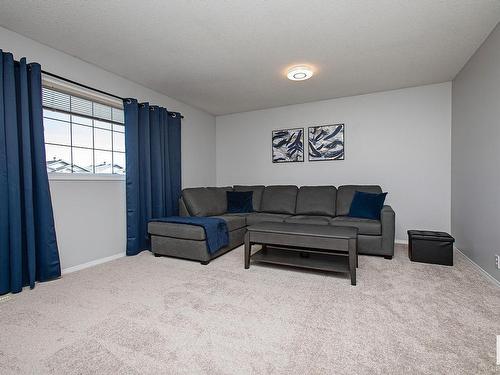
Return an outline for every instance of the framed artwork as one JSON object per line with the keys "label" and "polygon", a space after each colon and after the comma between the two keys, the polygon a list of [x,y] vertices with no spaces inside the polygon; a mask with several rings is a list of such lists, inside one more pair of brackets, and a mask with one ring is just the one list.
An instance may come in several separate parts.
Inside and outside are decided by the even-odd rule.
{"label": "framed artwork", "polygon": [[313,126],[308,128],[308,160],[311,161],[336,160],[344,160],[345,155],[344,148],[344,142],[345,124],[336,124],[334,125]]}
{"label": "framed artwork", "polygon": [[272,130],[272,162],[275,163],[298,162],[304,162],[304,128],[295,128],[291,129]]}

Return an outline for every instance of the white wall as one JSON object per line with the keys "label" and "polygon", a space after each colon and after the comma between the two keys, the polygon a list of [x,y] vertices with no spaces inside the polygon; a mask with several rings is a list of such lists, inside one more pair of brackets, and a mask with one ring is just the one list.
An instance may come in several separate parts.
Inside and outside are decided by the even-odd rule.
{"label": "white wall", "polygon": [[[182,123],[182,174],[183,187],[215,185],[215,117],[205,112],[192,107],[66,54],[0,27],[0,50],[12,52],[17,59],[24,56],[31,62],[37,62],[42,65],[42,69],[90,86],[124,97],[132,97],[181,112],[185,117]],[[50,182],[55,215],[56,225],[62,268],[72,267],[116,254],[124,251],[126,238],[125,217],[125,188],[124,181],[57,181]],[[130,55],[130,64],[140,64],[140,56]],[[162,71],[158,73],[158,79],[162,79]]]}
{"label": "white wall", "polygon": [[[217,185],[246,184],[292,184],[303,185],[326,184],[380,184],[388,194],[387,202],[392,205],[396,213],[396,239],[406,240],[406,229],[425,228],[450,231],[451,129],[451,82],[412,88],[269,109],[216,117],[217,148]],[[278,164],[271,163],[271,131],[275,129],[301,127],[345,122],[345,160]]]}
{"label": "white wall", "polygon": [[500,282],[500,271],[495,268],[495,254],[500,254],[499,234],[500,222],[500,200],[499,196],[500,186],[500,26],[498,25],[453,81],[452,130],[452,232],[456,239],[456,246],[470,258]]}
{"label": "white wall", "polygon": [[126,245],[126,219],[125,186],[124,181],[108,180],[97,181],[87,180],[51,180],[50,184],[61,264],[64,269],[77,266],[100,259],[109,257],[120,253],[124,253]]}

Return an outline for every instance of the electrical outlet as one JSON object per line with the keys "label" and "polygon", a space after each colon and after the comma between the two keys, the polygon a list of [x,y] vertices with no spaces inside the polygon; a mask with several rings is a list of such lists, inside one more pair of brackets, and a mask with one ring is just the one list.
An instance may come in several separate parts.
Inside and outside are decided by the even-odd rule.
{"label": "electrical outlet", "polygon": [[495,255],[495,260],[496,268],[499,269],[500,269],[500,255]]}

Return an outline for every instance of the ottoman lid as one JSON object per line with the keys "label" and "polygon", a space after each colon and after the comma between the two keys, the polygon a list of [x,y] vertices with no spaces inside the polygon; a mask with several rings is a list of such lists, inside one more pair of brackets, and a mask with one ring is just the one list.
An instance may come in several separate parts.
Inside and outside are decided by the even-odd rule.
{"label": "ottoman lid", "polygon": [[432,231],[418,230],[408,230],[408,235],[410,240],[415,239],[426,240],[430,241],[453,242],[455,241],[453,237],[449,234],[445,232]]}

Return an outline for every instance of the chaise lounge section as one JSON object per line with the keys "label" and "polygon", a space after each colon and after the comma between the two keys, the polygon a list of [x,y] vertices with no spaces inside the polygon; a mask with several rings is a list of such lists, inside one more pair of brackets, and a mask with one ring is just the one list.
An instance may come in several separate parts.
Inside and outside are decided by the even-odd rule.
{"label": "chaise lounge section", "polygon": [[[247,226],[263,222],[281,222],[354,227],[358,229],[358,250],[359,254],[378,255],[391,259],[394,253],[395,213],[389,205],[383,207],[379,220],[356,218],[348,216],[352,200],[356,191],[371,193],[382,193],[381,187],[376,185],[344,185],[337,188],[333,186],[311,186],[277,185],[266,186],[260,185],[245,186],[237,185],[231,187],[208,187],[183,189],[180,201],[180,216],[196,216],[219,217],[226,221],[229,233],[229,245],[212,254],[207,252],[205,233],[203,227],[174,223],[150,222],[148,226],[152,244],[152,252],[156,255],[163,255],[199,261],[203,264],[243,244]],[[227,213],[227,191],[253,191],[253,213]]]}

